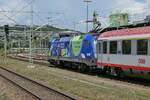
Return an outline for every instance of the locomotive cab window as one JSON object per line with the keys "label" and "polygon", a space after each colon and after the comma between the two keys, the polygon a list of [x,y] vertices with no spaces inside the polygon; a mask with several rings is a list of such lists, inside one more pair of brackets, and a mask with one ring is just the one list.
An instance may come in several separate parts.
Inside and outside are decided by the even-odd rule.
{"label": "locomotive cab window", "polygon": [[131,54],[131,40],[123,40],[122,43],[122,54]]}
{"label": "locomotive cab window", "polygon": [[111,54],[117,54],[117,41],[110,41],[110,51],[109,49],[110,53]]}
{"label": "locomotive cab window", "polygon": [[137,55],[147,55],[148,53],[148,40],[144,39],[142,40],[137,40]]}
{"label": "locomotive cab window", "polygon": [[103,44],[103,53],[106,54],[107,54],[107,41],[104,41]]}

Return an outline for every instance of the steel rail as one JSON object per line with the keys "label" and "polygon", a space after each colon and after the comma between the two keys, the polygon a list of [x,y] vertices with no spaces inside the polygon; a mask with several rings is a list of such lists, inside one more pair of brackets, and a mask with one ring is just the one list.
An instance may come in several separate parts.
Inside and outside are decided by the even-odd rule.
{"label": "steel rail", "polygon": [[18,87],[27,93],[35,97],[36,98],[38,99],[36,100],[41,100],[38,96],[29,91],[23,87],[14,82],[8,78],[1,74],[0,73],[0,77],[4,78],[5,79],[14,85]]}

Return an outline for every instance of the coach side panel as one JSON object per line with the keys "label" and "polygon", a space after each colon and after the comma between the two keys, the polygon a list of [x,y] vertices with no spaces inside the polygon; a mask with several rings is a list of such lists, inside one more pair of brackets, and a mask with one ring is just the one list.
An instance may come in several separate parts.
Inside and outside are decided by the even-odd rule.
{"label": "coach side panel", "polygon": [[[98,59],[97,64],[99,68],[104,68],[105,66],[114,67],[118,67],[122,68],[125,72],[129,72],[133,74],[133,73],[137,73],[141,75],[145,74],[149,76],[147,77],[150,77],[149,74],[150,76],[150,40],[140,39],[140,41],[136,40],[127,40],[125,41],[131,44],[129,44],[125,45],[129,47],[123,48],[124,44],[124,40],[117,40],[116,42],[112,43],[112,41],[104,41],[98,42],[99,46],[98,45],[99,50],[98,55]],[[146,50],[144,51],[143,52],[141,46],[142,44]],[[127,48],[130,48],[131,49],[125,50],[128,52],[125,52],[122,50]],[[147,46],[148,47],[144,46],[145,43]],[[141,50],[141,51],[138,51],[138,49]],[[130,45],[131,45],[131,48],[129,46]],[[116,47],[116,48],[113,47],[117,46]],[[140,48],[139,46],[140,44]],[[114,46],[111,46],[112,45]]]}

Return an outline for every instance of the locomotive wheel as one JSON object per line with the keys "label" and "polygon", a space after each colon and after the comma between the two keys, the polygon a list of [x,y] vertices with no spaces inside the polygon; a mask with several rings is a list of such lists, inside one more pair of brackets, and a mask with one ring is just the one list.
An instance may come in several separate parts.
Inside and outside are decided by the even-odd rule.
{"label": "locomotive wheel", "polygon": [[103,70],[104,74],[112,75],[111,74],[111,67],[107,66],[105,66]]}
{"label": "locomotive wheel", "polygon": [[107,68],[107,66],[104,66],[103,70],[102,68],[102,74],[106,74]]}
{"label": "locomotive wheel", "polygon": [[81,71],[82,70],[82,66],[84,65],[80,64],[78,66],[78,71]]}
{"label": "locomotive wheel", "polygon": [[125,75],[123,71],[120,67],[116,67],[115,69],[117,76],[121,78],[125,77]]}
{"label": "locomotive wheel", "polygon": [[81,72],[86,72],[86,70],[87,66],[85,64],[81,64]]}

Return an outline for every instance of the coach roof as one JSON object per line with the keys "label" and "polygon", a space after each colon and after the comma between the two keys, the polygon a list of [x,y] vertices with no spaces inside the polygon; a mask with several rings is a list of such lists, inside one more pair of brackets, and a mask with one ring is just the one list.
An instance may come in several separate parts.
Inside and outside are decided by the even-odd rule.
{"label": "coach roof", "polygon": [[128,37],[132,37],[135,36],[133,37],[139,36],[143,36],[143,35],[147,36],[148,35],[149,37],[150,33],[150,26],[145,26],[147,27],[140,27],[134,28],[130,28],[118,30],[110,31],[102,33],[99,37],[98,40],[103,39],[118,38]]}

